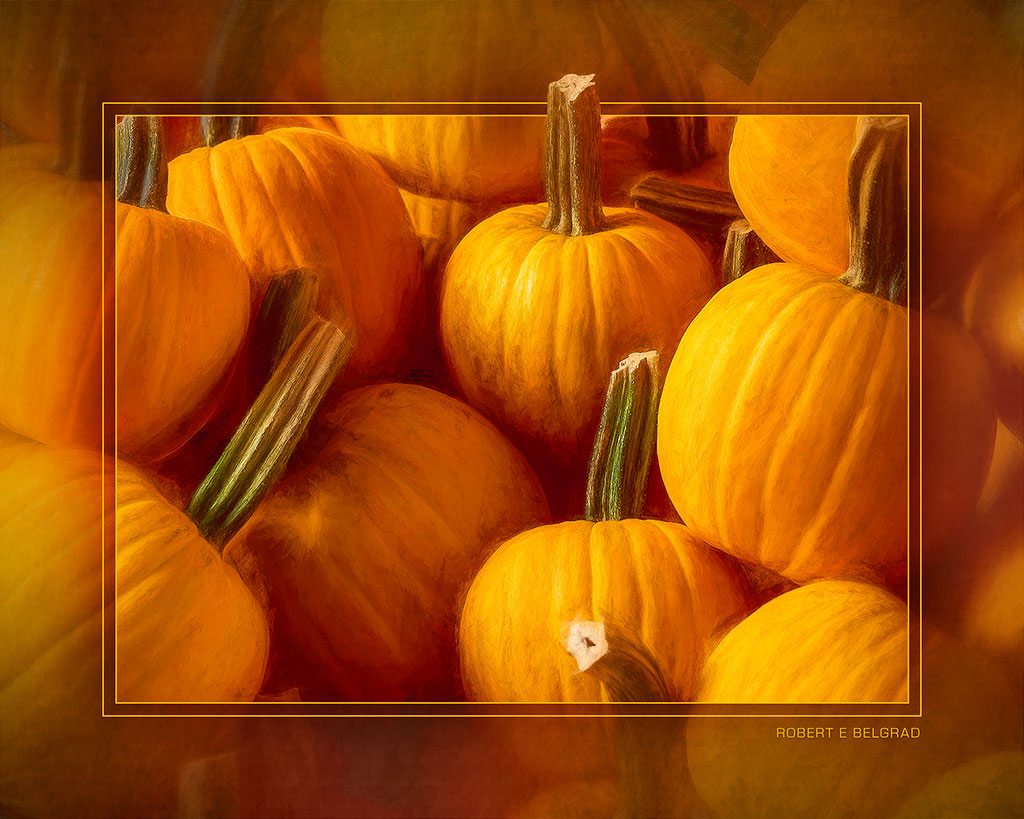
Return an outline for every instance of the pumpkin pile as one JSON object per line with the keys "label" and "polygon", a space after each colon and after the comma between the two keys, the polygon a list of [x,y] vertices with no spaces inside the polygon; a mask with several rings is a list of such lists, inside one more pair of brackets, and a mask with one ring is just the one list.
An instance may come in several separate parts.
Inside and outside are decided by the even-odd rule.
{"label": "pumpkin pile", "polygon": [[[602,118],[596,76],[569,74],[549,84],[546,116],[124,117],[118,122],[115,194],[75,163],[76,140],[0,147],[0,304],[15,320],[0,338],[0,598],[18,617],[6,618],[0,674],[0,805],[19,814],[68,815],[99,798],[81,776],[56,795],[47,782],[68,761],[48,751],[63,719],[68,754],[98,743],[105,762],[141,769],[140,754],[75,709],[103,672],[90,650],[104,614],[115,622],[115,698],[120,703],[359,702],[625,703],[626,715],[583,723],[572,735],[556,717],[498,726],[492,733],[527,790],[513,815],[824,815],[831,795],[808,787],[791,803],[753,763],[743,781],[721,760],[767,753],[757,736],[739,731],[724,740],[682,720],[643,720],[628,708],[668,703],[849,705],[907,703],[919,682],[910,638],[921,630],[925,671],[949,682],[957,661],[970,670],[971,690],[998,702],[1024,623],[999,566],[1021,570],[1019,530],[1006,522],[1020,448],[1020,339],[1003,305],[1021,294],[1006,258],[1020,254],[1020,225],[1004,216],[995,252],[978,260],[960,323],[916,311],[909,248],[906,117]],[[248,799],[276,805],[273,740],[315,757],[323,740],[260,728],[180,737],[151,762],[172,778],[99,811],[129,814],[180,787],[179,814],[202,802],[224,815],[248,815]],[[952,606],[918,621],[910,605],[912,531],[921,539],[923,571],[946,583]],[[923,342],[931,353],[921,372],[923,469],[934,476],[917,522],[918,472],[909,419],[918,392],[909,363]],[[942,772],[1012,746],[1012,734],[995,729],[941,755]],[[890,812],[928,784],[897,754],[902,779],[879,777],[877,809]],[[331,4],[323,37],[344,25],[378,32],[377,20],[358,4]],[[114,579],[107,599],[47,593],[105,571]],[[956,573],[980,512],[986,540],[969,574]],[[345,82],[375,70],[376,49],[353,53]],[[21,240],[43,216],[52,220],[45,248]],[[113,569],[90,546],[98,532],[113,538]],[[99,204],[111,210],[114,241],[100,246]],[[103,394],[105,344],[112,348],[114,391]],[[952,709],[964,688],[959,677],[940,690]],[[665,83],[700,98],[683,71]],[[808,763],[804,750],[778,763],[796,772]],[[424,12],[445,29],[444,3]],[[319,785],[335,799],[333,770]]]}

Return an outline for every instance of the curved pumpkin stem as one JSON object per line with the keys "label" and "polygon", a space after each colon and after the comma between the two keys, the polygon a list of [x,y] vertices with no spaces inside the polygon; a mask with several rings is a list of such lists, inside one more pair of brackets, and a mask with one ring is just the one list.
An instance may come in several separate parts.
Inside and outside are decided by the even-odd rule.
{"label": "curved pumpkin stem", "polygon": [[167,183],[167,166],[162,127],[159,116],[125,116],[118,122],[116,132],[116,199],[123,203],[166,211]]}
{"label": "curved pumpkin stem", "polygon": [[840,278],[843,282],[857,289],[905,306],[908,298],[907,163],[907,119],[903,117],[860,117],[849,169],[849,184],[848,188],[851,238],[849,270]]}
{"label": "curved pumpkin stem", "polygon": [[[630,630],[612,623],[577,622],[570,625],[566,649],[576,658],[581,673],[593,675],[603,686],[613,703],[646,703],[669,702],[675,699],[655,656]],[[681,733],[673,721],[655,717],[648,719],[626,715],[616,717],[613,722],[614,744],[619,767],[619,776],[629,816],[669,816],[671,793],[678,788],[678,772],[671,773],[666,764],[673,746],[681,741]]]}
{"label": "curved pumpkin stem", "polygon": [[630,354],[612,373],[589,467],[585,506],[586,519],[594,522],[638,517],[643,507],[654,444],[657,414],[661,383],[657,351]]}
{"label": "curved pumpkin stem", "polygon": [[543,225],[546,229],[568,236],[582,236],[600,231],[605,223],[601,199],[601,141],[600,104],[593,75],[568,74],[549,85],[547,105],[547,129],[545,179],[545,190],[548,202],[548,212]]}
{"label": "curved pumpkin stem", "polygon": [[329,388],[353,352],[352,344],[334,324],[315,316],[299,334],[248,412],[217,462],[195,492],[186,512],[207,539],[220,550],[242,526],[282,472]]}
{"label": "curved pumpkin stem", "polygon": [[311,270],[303,268],[290,271],[272,278],[260,303],[260,307],[252,325],[250,346],[247,355],[247,383],[251,385],[254,392],[263,386],[282,360],[288,349],[300,332],[314,315],[319,292],[319,282],[316,275]]}

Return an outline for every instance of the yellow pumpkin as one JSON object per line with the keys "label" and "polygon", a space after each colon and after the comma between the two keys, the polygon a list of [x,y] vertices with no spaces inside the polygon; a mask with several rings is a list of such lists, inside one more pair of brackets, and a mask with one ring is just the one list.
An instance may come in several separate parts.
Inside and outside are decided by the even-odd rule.
{"label": "yellow pumpkin", "polygon": [[[171,810],[181,762],[208,749],[217,732],[204,723],[149,722],[145,729],[136,721],[101,718],[101,534],[115,540],[116,596],[104,613],[117,627],[117,694],[121,700],[246,699],[258,690],[267,654],[267,619],[238,577],[145,477],[128,465],[107,460],[99,453],[54,449],[23,440],[0,443],[0,582],[5,611],[0,626],[4,649],[0,663],[0,804],[19,813],[51,816],[138,815]],[[100,501],[104,486],[109,505],[106,511]]]}
{"label": "yellow pumpkin", "polygon": [[847,184],[849,162],[856,135],[857,116],[745,115],[738,117],[729,151],[729,182],[742,213],[758,236],[785,261],[809,267],[833,275],[844,273],[849,263]]}
{"label": "yellow pumpkin", "polygon": [[[905,604],[880,589],[857,583],[825,581],[784,593],[739,624],[720,642],[709,661],[699,695],[701,702],[772,703],[776,718],[739,717],[696,719],[687,722],[687,755],[694,784],[714,814],[726,816],[791,817],[887,816],[929,778],[975,755],[1020,746],[1020,706],[993,668],[977,653],[924,625],[922,674],[920,678],[908,647],[909,615]],[[923,686],[923,717],[828,717],[829,712],[850,713],[855,706],[795,706],[796,702],[819,703],[857,702],[869,714],[884,714],[887,706],[866,703],[904,701],[909,692],[917,693],[919,679]]]}
{"label": "yellow pumpkin", "polygon": [[[608,372],[626,355],[636,349],[655,349],[668,356],[688,323],[717,285],[709,263],[692,239],[681,230],[650,214],[627,208],[602,209],[600,197],[600,128],[596,90],[589,78],[570,75],[552,86],[551,127],[563,135],[548,140],[548,204],[521,206],[498,213],[475,226],[454,251],[443,276],[440,314],[441,342],[454,378],[469,402],[514,432],[531,456],[536,452],[564,468],[586,451],[593,436]],[[568,107],[580,115],[569,124]],[[570,160],[568,141],[578,145]],[[581,476],[574,476],[568,483],[579,486]]]}
{"label": "yellow pumpkin", "polygon": [[331,134],[302,128],[282,128],[194,150],[169,162],[167,206],[170,213],[217,227],[231,238],[248,267],[256,289],[262,292],[270,276],[303,267],[316,273],[320,282],[318,310],[345,330],[357,348],[349,372],[355,379],[400,370],[414,345],[423,320],[421,250],[396,187],[375,161]]}

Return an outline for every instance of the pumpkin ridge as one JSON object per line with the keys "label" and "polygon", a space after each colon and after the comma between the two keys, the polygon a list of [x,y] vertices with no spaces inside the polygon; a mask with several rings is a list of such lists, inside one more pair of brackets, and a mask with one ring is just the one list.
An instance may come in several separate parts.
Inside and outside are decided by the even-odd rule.
{"label": "pumpkin ridge", "polygon": [[[771,567],[780,565],[775,559],[775,551],[771,546],[774,540],[771,536],[772,527],[764,523],[771,520],[771,510],[786,508],[785,499],[776,497],[781,490],[780,472],[790,465],[794,444],[807,433],[790,424],[775,437],[764,471],[766,478],[760,504],[760,527],[758,555],[764,565]],[[789,416],[803,417],[807,408],[814,406],[819,397],[817,391],[811,387],[819,370],[825,369],[832,374],[838,370],[831,347],[834,338],[841,337],[849,331],[845,320],[848,314],[861,306],[861,299],[848,297],[825,319],[827,325],[808,362],[801,366],[800,389],[789,409]],[[813,550],[815,544],[806,537],[808,527],[801,531],[801,537],[786,563],[786,569],[799,564],[807,552]],[[830,294],[836,292],[831,280],[808,290],[817,291],[827,287]],[[817,521],[826,492],[822,492],[815,511],[810,520]],[[881,353],[881,344],[874,350],[873,364]],[[834,481],[837,470],[830,472],[830,482]],[[850,428],[846,427],[845,439],[849,440]],[[845,443],[839,452],[846,452]],[[855,387],[851,394],[858,394]]]}
{"label": "pumpkin ridge", "polygon": [[[819,506],[808,527],[804,529],[790,560],[790,566],[799,566],[812,549],[816,538],[842,506],[840,491],[849,485],[849,481],[856,476],[846,474],[848,470],[843,468],[857,452],[858,448],[855,444],[861,436],[872,433],[875,427],[868,423],[865,416],[877,399],[879,393],[891,380],[891,370],[876,365],[888,343],[893,331],[900,328],[899,315],[893,310],[887,310],[886,324],[881,343],[876,347],[870,374],[863,391],[861,404],[850,424],[846,428],[845,440],[835,467],[829,474],[829,480]],[[846,478],[841,483],[839,478]]]}
{"label": "pumpkin ridge", "polygon": [[[800,311],[808,300],[812,302],[820,285],[814,285],[791,296],[788,302],[770,318],[763,330],[759,330],[757,346],[746,367],[732,400],[732,405],[727,416],[721,423],[721,429],[734,429],[741,411],[745,409],[747,394],[756,381],[752,376],[770,350],[765,341],[783,327],[791,315]],[[735,554],[745,548],[754,550],[758,563],[765,561],[764,546],[760,531],[762,519],[757,520],[751,543],[743,545],[738,549],[727,524],[730,517],[726,508],[731,494],[731,483],[728,472],[732,466],[732,454],[741,436],[734,435],[725,439],[721,448],[714,487],[714,525],[718,540],[726,551]],[[745,315],[753,311],[757,304],[751,300],[751,309]]]}
{"label": "pumpkin ridge", "polygon": [[[215,164],[215,152],[213,148],[206,148],[209,172],[205,176],[209,179],[210,189],[213,194],[213,198],[219,212],[219,217],[215,220],[217,225],[221,226],[241,255],[244,245],[242,232],[242,225],[230,224],[228,218],[228,210],[224,207],[220,182],[221,177],[218,170],[220,156],[216,157],[217,161]],[[243,259],[247,268],[251,271],[254,261],[246,255]],[[194,185],[197,174],[193,174],[190,180]]]}

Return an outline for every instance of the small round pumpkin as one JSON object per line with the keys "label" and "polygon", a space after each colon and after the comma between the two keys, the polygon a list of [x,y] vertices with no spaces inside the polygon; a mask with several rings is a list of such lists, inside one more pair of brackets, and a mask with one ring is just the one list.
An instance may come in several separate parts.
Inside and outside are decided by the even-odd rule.
{"label": "small round pumpkin", "polygon": [[717,285],[708,260],[690,237],[674,226],[641,210],[602,208],[600,196],[600,120],[593,78],[569,75],[553,85],[549,105],[548,204],[521,206],[498,213],[477,225],[454,250],[443,277],[441,303],[441,340],[453,377],[469,402],[513,431],[530,450],[539,450],[563,469],[588,450],[600,410],[608,372],[626,355],[636,349],[654,349],[668,356],[688,323]]}
{"label": "small round pumpkin", "polygon": [[374,160],[331,134],[304,128],[282,128],[198,148],[169,163],[167,206],[170,213],[216,227],[231,238],[247,266],[257,291],[262,292],[270,276],[303,267],[316,273],[320,281],[318,311],[344,329],[357,347],[348,374],[355,379],[400,370],[415,342],[423,320],[421,250],[396,187]]}
{"label": "small round pumpkin", "polygon": [[[0,592],[5,603],[0,670],[4,690],[0,706],[0,803],[19,814],[52,816],[137,815],[171,811],[179,766],[190,757],[217,749],[219,728],[195,721],[179,727],[153,720],[143,731],[136,721],[100,718],[102,531],[116,532],[116,603],[105,612],[117,626],[117,693],[120,700],[250,699],[259,687],[267,654],[267,619],[234,570],[222,562],[179,511],[143,475],[124,463],[105,462],[102,454],[52,448],[6,436],[0,446]],[[104,488],[110,505],[105,512],[100,500]]]}
{"label": "small round pumpkin", "polygon": [[293,672],[304,695],[359,700],[441,699],[459,695],[454,655],[458,596],[496,542],[549,517],[538,481],[523,457],[479,414],[455,399],[421,386],[386,384],[357,389],[325,406],[305,448],[227,552],[248,582],[265,599],[274,619],[274,643],[295,658]]}
{"label": "small round pumpkin", "polygon": [[[885,816],[937,774],[976,755],[1020,747],[1020,704],[993,668],[978,653],[925,625],[923,640],[923,717],[829,717],[839,706],[804,706],[792,713],[814,715],[765,719],[747,716],[690,720],[686,733],[687,755],[694,786],[716,816],[837,817],[856,815]],[[776,696],[792,702],[786,691],[799,686],[802,699],[886,700],[917,688],[918,677],[907,652],[908,616],[906,605],[882,591],[865,585],[825,580],[781,595],[738,625],[715,650],[700,695],[701,701],[776,702]],[[778,738],[779,727],[831,730],[830,736],[802,739]],[[892,639],[888,661],[874,639],[887,633]],[[853,607],[844,614],[836,603]],[[795,638],[796,634],[809,636],[807,643]],[[883,706],[864,706],[875,713]],[[818,615],[823,606],[832,614]]]}
{"label": "small round pumpkin", "polygon": [[857,131],[857,116],[768,116],[748,115],[737,118],[729,153],[729,182],[740,209],[754,231],[781,259],[835,275],[844,273],[849,263],[847,188],[849,162]]}
{"label": "small round pumpkin", "polygon": [[[117,307],[115,341],[116,439],[118,455],[151,462],[176,449],[203,424],[241,345],[249,317],[249,278],[235,248],[221,233],[206,226],[174,218],[151,206],[106,202],[114,211],[115,242],[107,242],[106,272],[101,269],[103,187],[98,183],[67,178],[47,168],[53,157],[45,147],[28,145],[5,148],[0,156],[5,188],[0,194],[0,240],[6,249],[0,283],[0,300],[13,318],[2,342],[0,424],[47,444],[101,448],[102,341],[100,331],[103,310],[112,322]],[[136,163],[140,174],[147,158],[142,156],[140,137],[137,157],[125,150],[125,164]],[[42,249],[33,237],[41,219],[46,219],[47,241]],[[154,170],[161,162],[159,150],[147,157]]]}
{"label": "small round pumpkin", "polygon": [[[905,134],[901,120],[863,119],[851,170],[851,268],[838,280],[795,264],[772,264],[757,268],[719,291],[685,332],[668,372],[660,414],[658,456],[668,494],[683,520],[706,542],[800,583],[827,578],[876,581],[901,589],[907,571],[909,355],[912,332],[909,313],[900,303],[906,296]],[[933,491],[924,491],[926,560],[968,518],[982,488],[995,430],[990,390],[977,350],[956,330],[929,321],[924,334],[936,356],[924,362],[922,399],[929,410],[923,426],[928,476],[934,476]]]}

